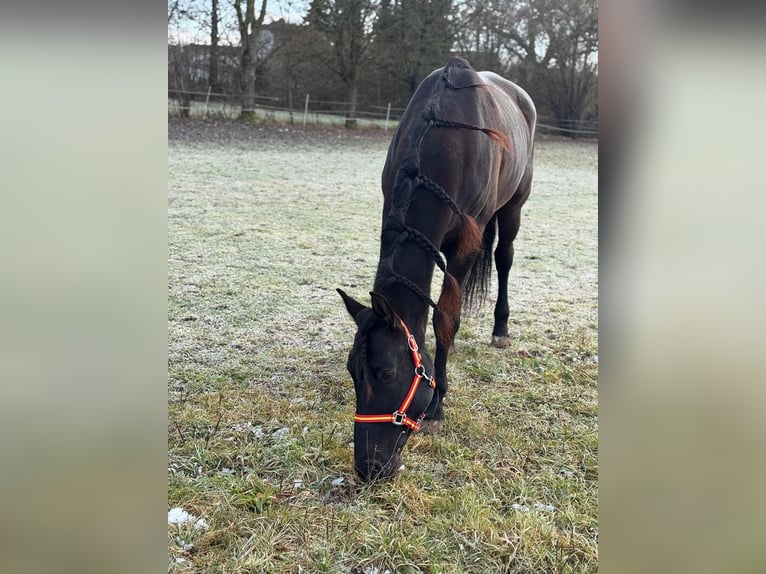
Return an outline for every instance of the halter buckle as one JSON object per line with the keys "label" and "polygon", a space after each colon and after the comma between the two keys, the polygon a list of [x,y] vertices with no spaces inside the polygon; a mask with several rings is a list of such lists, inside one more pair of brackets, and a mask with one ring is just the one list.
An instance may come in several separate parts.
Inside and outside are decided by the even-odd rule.
{"label": "halter buckle", "polygon": [[419,350],[417,343],[415,339],[414,335],[410,334],[408,336],[408,346],[410,350],[414,352],[418,352]]}
{"label": "halter buckle", "polygon": [[393,412],[393,418],[392,423],[399,426],[403,425],[406,418],[406,414],[398,411]]}

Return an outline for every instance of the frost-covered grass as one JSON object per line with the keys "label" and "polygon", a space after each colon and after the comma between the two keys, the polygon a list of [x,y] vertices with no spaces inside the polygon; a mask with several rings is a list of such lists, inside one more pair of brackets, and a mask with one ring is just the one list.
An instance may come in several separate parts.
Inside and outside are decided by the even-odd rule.
{"label": "frost-covered grass", "polygon": [[464,319],[448,367],[451,385],[444,432],[437,436],[412,436],[402,456],[406,469],[392,480],[373,486],[359,485],[353,471],[352,424],[354,392],[344,364],[356,331],[335,290],[336,286],[367,302],[375,269],[382,202],[379,184],[387,143],[386,137],[313,132],[310,137],[263,129],[253,139],[202,142],[169,139],[169,301],[168,512],[194,518],[168,525],[168,559],[171,572],[379,572],[595,572],[597,568],[597,374],[598,366],[596,145],[544,140],[537,147],[535,186],[525,211],[511,277],[512,347],[503,351],[490,347],[492,301]]}

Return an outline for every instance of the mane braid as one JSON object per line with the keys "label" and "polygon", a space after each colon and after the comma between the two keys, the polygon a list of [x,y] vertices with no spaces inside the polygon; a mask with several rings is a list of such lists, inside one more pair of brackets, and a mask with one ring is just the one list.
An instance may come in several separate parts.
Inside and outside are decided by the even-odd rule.
{"label": "mane braid", "polygon": [[[393,283],[404,285],[434,309],[436,337],[449,347],[454,337],[454,329],[460,309],[461,287],[447,269],[446,263],[437,246],[421,231],[405,224],[406,215],[417,189],[422,188],[430,192],[461,219],[457,252],[458,260],[463,260],[481,249],[481,233],[474,218],[464,213],[453,198],[436,182],[420,172],[420,152],[426,135],[433,127],[466,129],[482,132],[505,149],[510,150],[509,140],[505,134],[492,129],[444,119],[437,116],[441,96],[444,89],[484,88],[486,84],[471,82],[464,83],[456,76],[454,81],[450,74],[451,69],[471,69],[467,63],[457,60],[457,64],[449,62],[442,73],[441,80],[433,88],[426,101],[421,124],[415,126],[407,155],[399,165],[392,192],[392,206],[385,224],[381,232],[381,242],[385,235],[395,231],[399,236],[388,235],[390,243],[386,250],[386,262],[381,257],[380,286]],[[400,251],[403,243],[409,239],[427,253],[444,274],[444,284],[439,302],[435,303],[425,291],[410,279],[393,271],[393,261]]]}
{"label": "mane braid", "polygon": [[442,272],[447,273],[446,264],[442,256],[433,244],[423,233],[416,229],[407,226],[406,230],[410,239],[431,255],[436,264]]}
{"label": "mane braid", "polygon": [[362,369],[362,381],[367,391],[368,399],[371,398],[372,392],[372,387],[370,383],[370,377],[368,376],[367,349],[367,335],[365,334],[362,338],[360,342],[360,349]]}
{"label": "mane braid", "polygon": [[506,135],[501,133],[496,130],[489,128],[484,128],[463,123],[434,117],[431,121],[435,127],[447,127],[467,129],[476,131],[480,131],[484,133],[506,150],[510,150],[510,143]]}
{"label": "mane braid", "polygon": [[381,235],[387,232],[392,232],[400,234],[394,241],[395,246],[399,249],[401,243],[407,239],[410,239],[424,250],[429,253],[436,264],[442,271],[446,273],[446,264],[440,253],[430,240],[420,231],[412,227],[403,224],[399,218],[391,217],[383,229]]}
{"label": "mane braid", "polygon": [[423,187],[434,193],[438,198],[449,206],[452,211],[461,216],[464,215],[463,214],[459,207],[455,202],[445,191],[441,186],[423,174],[418,174],[416,177],[416,185],[419,187]]}
{"label": "mane braid", "polygon": [[384,283],[398,283],[407,287],[417,295],[432,308],[437,309],[437,305],[419,286],[409,279],[399,274],[389,270],[389,276],[385,279]]}

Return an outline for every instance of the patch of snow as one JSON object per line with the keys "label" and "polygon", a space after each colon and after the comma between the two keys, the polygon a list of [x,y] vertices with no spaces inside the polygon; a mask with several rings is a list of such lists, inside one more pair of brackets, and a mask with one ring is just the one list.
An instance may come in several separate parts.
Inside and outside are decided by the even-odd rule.
{"label": "patch of snow", "polygon": [[194,517],[186,511],[179,507],[177,507],[168,511],[168,524],[183,524],[190,521],[194,519]]}
{"label": "patch of snow", "polygon": [[209,527],[206,521],[202,518],[198,518],[179,507],[176,507],[168,511],[168,524],[177,524],[179,525],[193,522],[194,527],[200,529],[208,529]]}
{"label": "patch of snow", "polygon": [[556,508],[552,505],[548,503],[546,503],[534,502],[534,507],[539,510],[543,510],[547,512],[555,512]]}
{"label": "patch of snow", "polygon": [[273,432],[271,436],[275,440],[280,440],[286,437],[290,433],[290,429],[286,427],[277,430]]}
{"label": "patch of snow", "polygon": [[[534,509],[549,512],[555,512],[556,508],[552,505],[548,503],[534,502],[533,505]],[[527,513],[530,512],[530,507],[526,505],[517,503],[513,503],[511,506],[512,509]]]}
{"label": "patch of snow", "polygon": [[249,421],[244,424],[237,424],[233,426],[233,429],[239,432],[247,433],[251,433],[255,439],[261,439],[265,436],[261,425],[255,426]]}

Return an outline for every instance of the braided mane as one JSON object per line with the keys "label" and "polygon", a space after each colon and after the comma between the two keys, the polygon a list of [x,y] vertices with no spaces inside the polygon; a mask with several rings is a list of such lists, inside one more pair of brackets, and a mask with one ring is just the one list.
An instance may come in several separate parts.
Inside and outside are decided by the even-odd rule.
{"label": "braided mane", "polygon": [[[384,223],[381,235],[381,268],[379,272],[380,287],[393,284],[400,284],[407,287],[434,310],[434,328],[437,339],[447,348],[452,346],[461,304],[461,289],[456,279],[447,271],[446,264],[438,248],[420,231],[405,224],[406,214],[416,191],[421,189],[429,192],[458,215],[461,221],[457,242],[457,256],[460,261],[480,251],[482,246],[482,235],[474,218],[462,211],[455,201],[439,184],[420,172],[420,153],[425,136],[433,128],[453,128],[480,131],[506,150],[510,147],[507,135],[493,129],[440,118],[437,114],[443,89],[456,90],[487,87],[478,80],[478,76],[466,61],[459,58],[453,58],[445,66],[439,80],[426,100],[421,123],[414,128],[409,151],[405,160],[399,165],[393,187],[391,207]],[[444,274],[442,290],[438,303],[433,301],[427,293],[411,280],[395,272],[393,268],[394,257],[406,241],[412,242],[429,255]]]}

